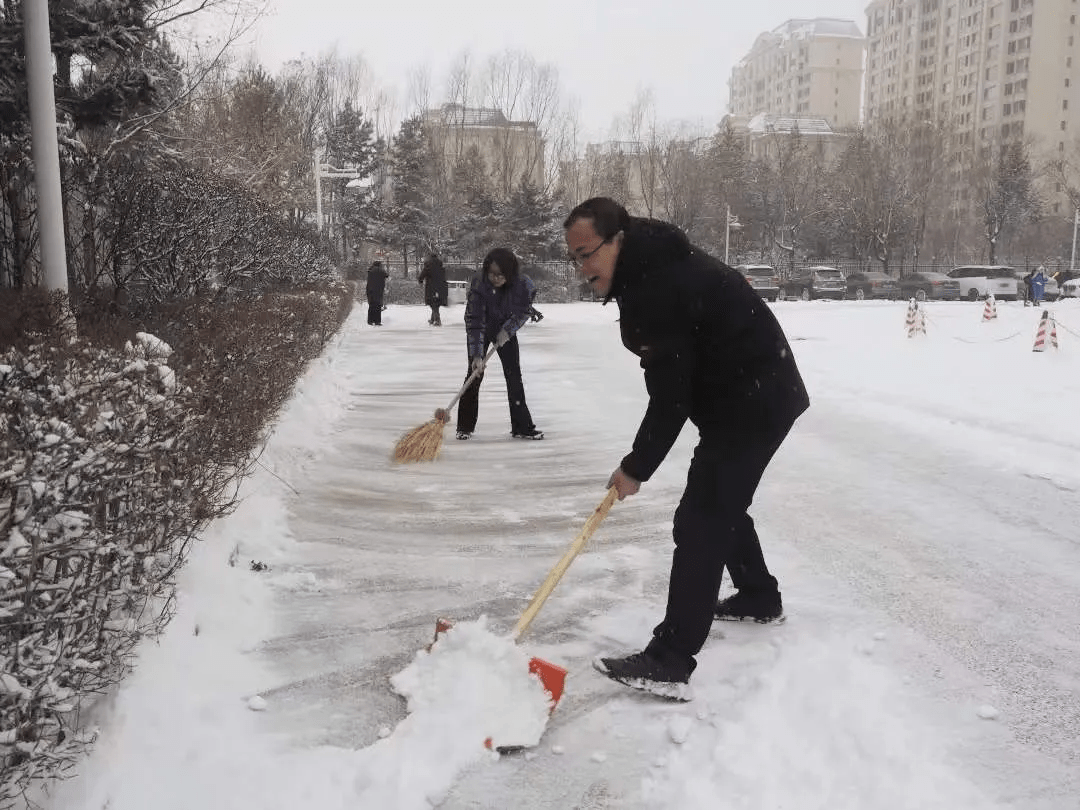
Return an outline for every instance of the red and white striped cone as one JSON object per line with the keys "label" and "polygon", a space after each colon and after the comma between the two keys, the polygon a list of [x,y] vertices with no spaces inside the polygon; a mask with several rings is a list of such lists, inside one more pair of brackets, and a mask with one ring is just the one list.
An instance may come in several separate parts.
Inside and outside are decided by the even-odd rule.
{"label": "red and white striped cone", "polygon": [[1044,310],[1038,326],[1034,345],[1032,350],[1035,352],[1044,352],[1048,341],[1052,348],[1058,349],[1058,341],[1054,317],[1046,310]]}
{"label": "red and white striped cone", "polygon": [[914,336],[917,330],[918,310],[918,304],[913,297],[909,303],[906,315],[905,327],[907,332],[907,337],[910,338]]}
{"label": "red and white striped cone", "polygon": [[992,294],[988,294],[985,303],[982,318],[984,322],[997,319],[996,300]]}
{"label": "red and white striped cone", "polygon": [[917,308],[916,321],[916,331],[925,336],[927,333],[925,309],[920,306]]}

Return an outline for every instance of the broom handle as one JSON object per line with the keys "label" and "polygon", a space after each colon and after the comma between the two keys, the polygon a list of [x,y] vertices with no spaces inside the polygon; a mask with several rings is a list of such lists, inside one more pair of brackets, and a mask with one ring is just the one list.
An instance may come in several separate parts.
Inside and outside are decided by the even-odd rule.
{"label": "broom handle", "polygon": [[479,369],[473,371],[466,379],[462,387],[446,407],[445,410],[448,414],[464,394],[466,390],[477,377],[483,373],[487,363],[498,347],[493,343],[484,358],[484,365]]}
{"label": "broom handle", "polygon": [[611,487],[603,500],[588,519],[584,526],[567,551],[550,572],[546,580],[542,583],[512,632],[512,639],[516,642],[529,626],[570,565],[607,514],[616,500],[618,493],[616,487]]}

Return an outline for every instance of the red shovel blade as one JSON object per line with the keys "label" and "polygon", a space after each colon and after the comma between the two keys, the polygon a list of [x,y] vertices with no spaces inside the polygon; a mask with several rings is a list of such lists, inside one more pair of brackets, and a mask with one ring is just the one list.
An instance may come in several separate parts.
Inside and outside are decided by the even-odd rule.
{"label": "red shovel blade", "polygon": [[529,663],[529,671],[538,676],[551,699],[551,709],[553,712],[564,691],[567,669],[533,656]]}

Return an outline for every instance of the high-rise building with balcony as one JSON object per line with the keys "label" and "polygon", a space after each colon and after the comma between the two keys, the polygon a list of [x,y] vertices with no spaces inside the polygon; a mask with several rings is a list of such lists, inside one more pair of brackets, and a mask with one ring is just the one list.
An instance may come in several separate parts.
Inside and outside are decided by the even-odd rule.
{"label": "high-rise building with balcony", "polygon": [[851,129],[859,124],[865,38],[854,21],[828,18],[790,19],[772,31],[759,36],[748,54],[733,68],[729,82],[729,110],[734,115],[749,118],[761,113],[783,116],[821,117],[835,130]]}
{"label": "high-rise building with balcony", "polygon": [[1043,154],[1064,151],[1068,143],[1080,135],[1080,121],[1076,117],[1080,103],[1080,4],[1075,0],[973,0],[872,0],[867,7],[867,57],[864,116],[868,123],[889,119],[941,121],[956,129],[960,146],[988,145],[1021,139]]}

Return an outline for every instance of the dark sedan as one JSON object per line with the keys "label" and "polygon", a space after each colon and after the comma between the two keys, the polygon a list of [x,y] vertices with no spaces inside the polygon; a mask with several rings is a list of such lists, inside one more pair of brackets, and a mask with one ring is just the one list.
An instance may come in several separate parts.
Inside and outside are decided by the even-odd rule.
{"label": "dark sedan", "polygon": [[771,265],[741,264],[735,267],[747,280],[750,285],[766,300],[774,302],[778,300],[780,293],[779,277],[776,270]]}
{"label": "dark sedan", "polygon": [[928,272],[909,273],[899,280],[900,294],[906,299],[914,298],[919,301],[932,300],[959,300],[961,296],[960,282],[942,273]]}
{"label": "dark sedan", "polygon": [[836,268],[825,266],[812,266],[792,277],[781,284],[781,295],[786,298],[798,298],[802,300],[810,300],[828,298],[840,300],[845,294],[845,279],[843,273]]}
{"label": "dark sedan", "polygon": [[896,281],[883,272],[877,271],[850,273],[846,278],[846,286],[845,297],[856,300],[877,299],[896,300],[900,295],[899,287]]}

